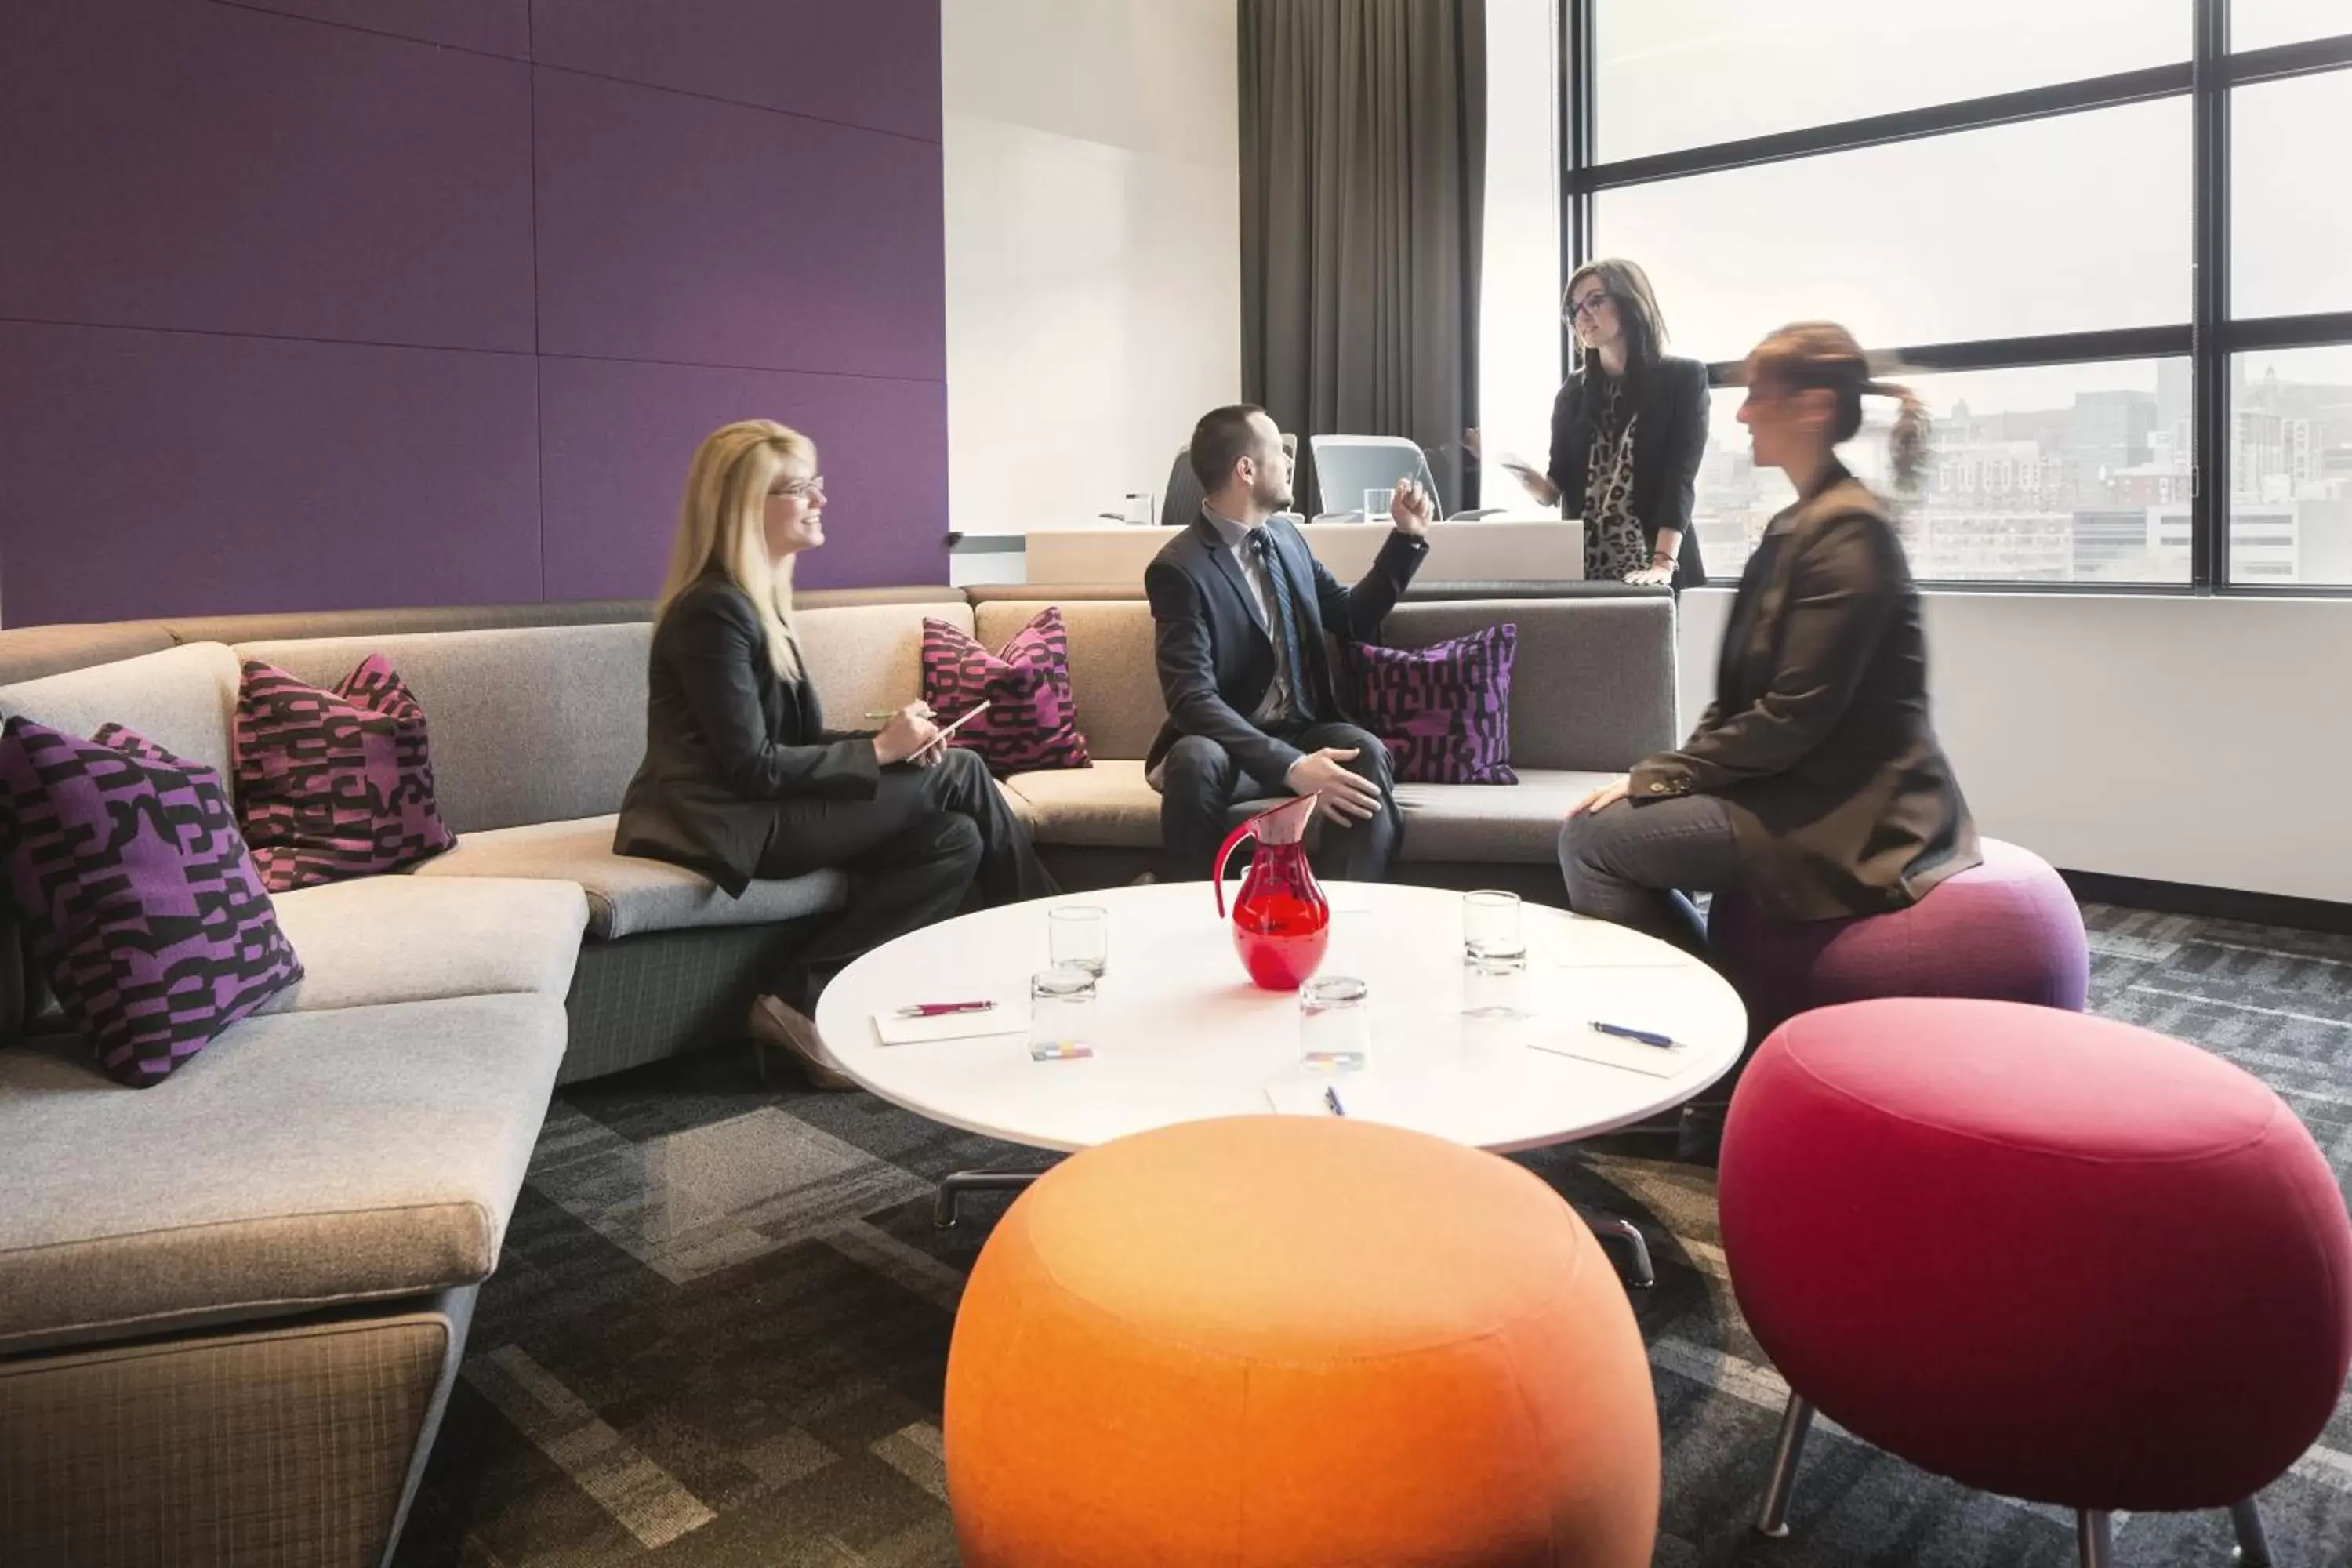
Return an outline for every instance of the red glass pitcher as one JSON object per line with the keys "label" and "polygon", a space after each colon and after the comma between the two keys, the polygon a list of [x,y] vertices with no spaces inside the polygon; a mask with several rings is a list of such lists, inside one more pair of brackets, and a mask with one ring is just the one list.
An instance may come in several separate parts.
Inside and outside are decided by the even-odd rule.
{"label": "red glass pitcher", "polygon": [[1225,840],[1211,870],[1220,916],[1225,912],[1222,875],[1233,851],[1245,838],[1255,838],[1257,844],[1232,912],[1235,949],[1255,984],[1268,990],[1295,991],[1319,968],[1328,942],[1329,908],[1308,864],[1304,839],[1318,795],[1308,794],[1242,822]]}

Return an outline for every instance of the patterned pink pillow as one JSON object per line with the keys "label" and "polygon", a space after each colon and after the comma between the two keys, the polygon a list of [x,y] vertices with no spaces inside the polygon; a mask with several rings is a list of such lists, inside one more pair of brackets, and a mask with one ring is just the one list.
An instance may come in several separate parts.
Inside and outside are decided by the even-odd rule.
{"label": "patterned pink pillow", "polygon": [[108,1075],[132,1088],[158,1083],[236,1022],[302,976],[302,967],[279,930],[218,773],[111,723],[86,742],[18,717],[0,730],[0,901],[13,903],[32,928],[32,951],[72,1026],[92,1043]]}
{"label": "patterned pink pillow", "polygon": [[924,699],[946,722],[986,700],[991,707],[958,731],[950,742],[977,752],[996,774],[1092,766],[1085,738],[1076,726],[1066,630],[1058,606],[1049,606],[1038,614],[995,655],[950,623],[926,617],[921,658]]}
{"label": "patterned pink pillow", "polygon": [[257,660],[245,663],[235,728],[236,784],[245,833],[270,892],[397,869],[446,850],[456,842],[436,808],[425,714],[386,658],[379,653],[365,660],[330,693]]}
{"label": "patterned pink pillow", "polygon": [[1396,779],[1402,782],[1514,784],[1519,781],[1509,764],[1508,696],[1516,647],[1516,625],[1506,624],[1419,649],[1396,649],[1356,643],[1343,646],[1357,721],[1389,747]]}

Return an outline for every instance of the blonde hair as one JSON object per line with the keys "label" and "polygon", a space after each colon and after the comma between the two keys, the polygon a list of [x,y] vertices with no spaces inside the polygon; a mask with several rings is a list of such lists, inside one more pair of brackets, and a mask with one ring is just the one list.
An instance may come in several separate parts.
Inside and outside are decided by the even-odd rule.
{"label": "blonde hair", "polygon": [[1827,321],[1793,322],[1769,336],[1748,355],[1741,380],[1751,386],[1762,381],[1782,390],[1827,389],[1836,396],[1836,409],[1830,435],[1833,445],[1851,439],[1861,427],[1860,398],[1866,395],[1895,399],[1899,408],[1890,434],[1890,455],[1895,479],[1906,490],[1914,488],[1926,464],[1933,423],[1923,401],[1908,387],[1873,377],[1860,343],[1844,328]]}
{"label": "blonde hair", "polygon": [[681,593],[707,572],[716,569],[751,599],[761,620],[772,668],[785,679],[797,679],[800,668],[792,634],[792,560],[773,563],[765,540],[765,503],[777,475],[790,464],[815,472],[816,450],[807,437],[772,420],[742,420],[725,426],[702,440],[689,468],[666,579],[655,611],[657,622]]}

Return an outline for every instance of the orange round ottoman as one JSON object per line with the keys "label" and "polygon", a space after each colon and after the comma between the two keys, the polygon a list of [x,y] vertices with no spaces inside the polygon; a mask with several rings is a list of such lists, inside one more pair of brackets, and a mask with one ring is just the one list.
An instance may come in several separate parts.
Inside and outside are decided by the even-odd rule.
{"label": "orange round ottoman", "polygon": [[950,1498],[967,1568],[1435,1563],[1643,1568],[1651,1562],[1660,1489],[1660,1431],[1643,1346],[1620,1281],[1584,1224],[1538,1178],[1502,1159],[1421,1134],[1350,1121],[1262,1116],[1183,1123],[1079,1152],[1043,1177],[1007,1211],[974,1267],[955,1326],[946,1380],[944,1426]]}

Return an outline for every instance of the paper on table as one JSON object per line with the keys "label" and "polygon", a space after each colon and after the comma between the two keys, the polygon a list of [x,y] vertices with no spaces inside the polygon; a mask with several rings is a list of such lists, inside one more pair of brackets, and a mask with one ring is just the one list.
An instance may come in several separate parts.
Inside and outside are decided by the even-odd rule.
{"label": "paper on table", "polygon": [[1541,944],[1547,960],[1560,967],[1677,967],[1692,963],[1686,956],[1664,943],[1622,926],[1589,917],[1571,917],[1566,928],[1545,937]]}
{"label": "paper on table", "polygon": [[1674,1077],[1683,1071],[1695,1053],[1686,1046],[1661,1047],[1603,1035],[1580,1025],[1571,1023],[1557,1026],[1557,1031],[1528,1040],[1530,1048],[1661,1078]]}
{"label": "paper on table", "polygon": [[1000,999],[996,1006],[987,1011],[934,1016],[930,1017],[903,1018],[891,1014],[872,1015],[873,1028],[878,1044],[885,1047],[967,1038],[1024,1034],[1030,1026],[1026,1004],[1009,1004]]}

